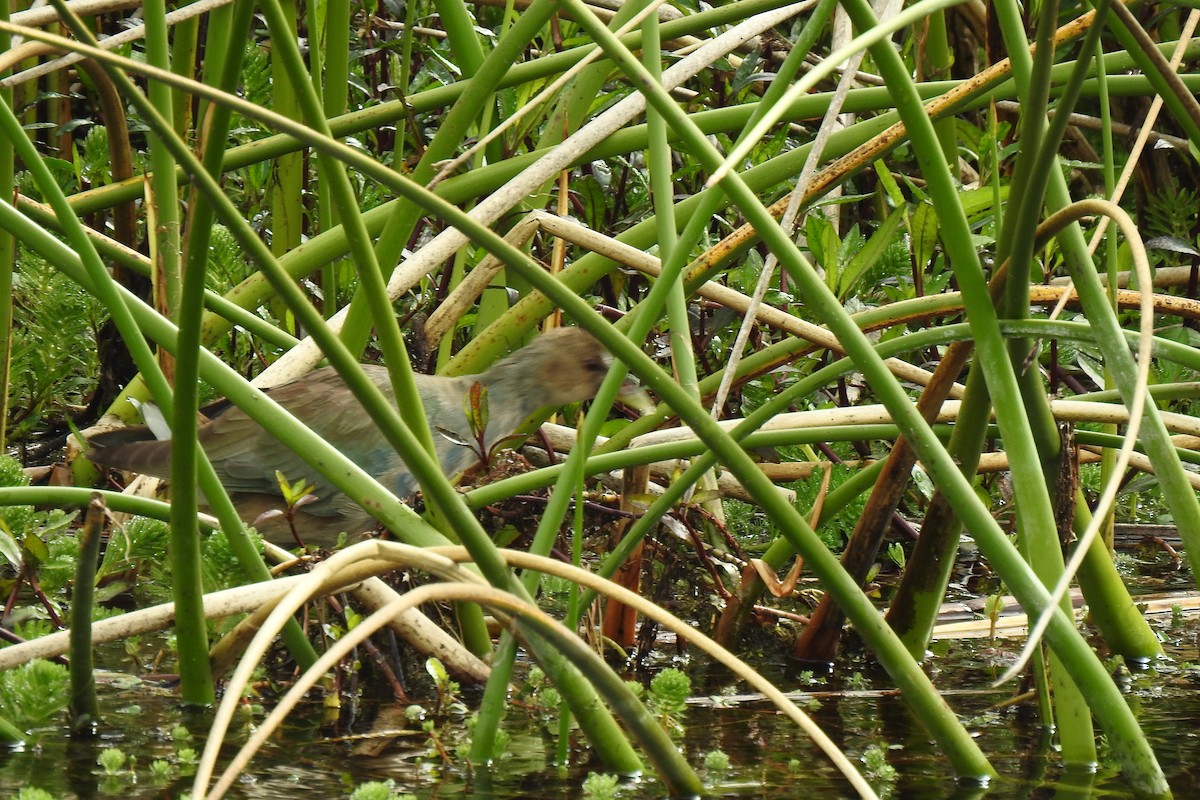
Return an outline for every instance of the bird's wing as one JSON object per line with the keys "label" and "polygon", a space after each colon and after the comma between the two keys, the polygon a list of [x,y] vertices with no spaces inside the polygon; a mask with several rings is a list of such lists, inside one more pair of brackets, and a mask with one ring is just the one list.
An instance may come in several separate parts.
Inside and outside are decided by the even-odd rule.
{"label": "bird's wing", "polygon": [[87,457],[97,464],[163,478],[169,477],[171,444],[170,440],[157,441],[148,427],[143,425],[116,429],[89,437]]}
{"label": "bird's wing", "polygon": [[[278,490],[276,471],[282,472],[291,483],[303,479],[315,486],[314,494],[323,499],[333,498],[338,492],[336,487],[281,441],[261,427],[238,408],[232,408],[208,424],[202,434],[202,445],[226,487],[234,491],[276,494]],[[271,397],[315,433],[332,444],[370,474],[379,477],[394,469],[395,454],[345,385],[331,368],[322,368],[301,379],[269,390]],[[321,513],[324,503],[317,503],[305,509],[311,513]]]}

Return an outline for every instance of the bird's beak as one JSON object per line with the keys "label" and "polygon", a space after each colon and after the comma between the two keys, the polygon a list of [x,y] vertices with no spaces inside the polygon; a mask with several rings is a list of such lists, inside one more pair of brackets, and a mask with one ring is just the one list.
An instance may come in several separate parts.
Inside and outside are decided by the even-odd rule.
{"label": "bird's beak", "polygon": [[650,397],[633,376],[628,375],[618,393],[618,401],[636,410],[642,417],[655,411],[656,405]]}

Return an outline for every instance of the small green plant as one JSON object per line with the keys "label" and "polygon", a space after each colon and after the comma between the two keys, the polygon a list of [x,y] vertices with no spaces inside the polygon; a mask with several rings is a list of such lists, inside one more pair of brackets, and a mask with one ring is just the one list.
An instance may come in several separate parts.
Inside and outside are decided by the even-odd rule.
{"label": "small green plant", "polygon": [[888,545],[887,554],[889,558],[899,569],[903,574],[906,564],[906,555],[903,546],[900,542],[894,542]]}
{"label": "small green plant", "polygon": [[[251,581],[252,577],[243,567],[232,550],[229,540],[224,531],[217,531],[213,535],[205,537],[202,547],[203,559],[203,578],[206,591],[215,591],[241,585]],[[256,533],[252,536],[256,549],[260,549],[261,538]],[[169,580],[163,580],[164,585],[168,587],[173,583]]]}
{"label": "small green plant", "polygon": [[51,794],[40,788],[28,787],[23,787],[18,794],[16,800],[56,800]]}
{"label": "small green plant", "polygon": [[686,674],[676,668],[667,668],[656,675],[651,681],[646,702],[649,708],[659,719],[662,726],[673,735],[681,735],[683,731],[683,720],[686,709],[686,702],[691,694],[691,680]]}
{"label": "small green plant", "polygon": [[382,782],[376,781],[359,784],[350,795],[350,800],[415,800],[415,795],[403,793],[396,789],[394,781],[390,779]]}
{"label": "small green plant", "polygon": [[66,708],[69,700],[69,675],[66,667],[45,660],[35,660],[18,668],[0,672],[0,706],[5,717],[19,729],[26,730],[44,725]]}
{"label": "small green plant", "polygon": [[72,415],[71,406],[86,406],[99,372],[98,351],[94,340],[104,317],[103,307],[91,294],[49,263],[21,247],[13,280],[13,320],[10,381],[8,388],[10,398],[8,426],[10,442],[25,440],[51,429],[62,429],[66,418]]}
{"label": "small green plant", "polygon": [[[54,626],[62,626],[60,606],[52,597],[73,577],[78,546],[76,538],[62,535],[77,514],[57,510],[38,514],[29,506],[0,506],[0,558],[7,562],[15,576],[6,576],[0,579],[0,593],[9,598],[17,598],[23,584],[28,586],[31,594]],[[28,485],[28,480],[18,463],[8,456],[0,456],[0,486],[18,487]]]}
{"label": "small green plant", "polygon": [[1128,680],[1133,678],[1123,655],[1115,653],[1104,659],[1105,668],[1112,674],[1114,678],[1119,680],[1123,679]]}
{"label": "small green plant", "polygon": [[1187,241],[1192,238],[1191,234],[1197,217],[1200,213],[1200,195],[1189,188],[1170,183],[1149,195],[1144,212],[1147,237],[1170,237]]}
{"label": "small green plant", "polygon": [[106,748],[100,751],[97,762],[104,771],[106,775],[112,776],[120,773],[126,765],[128,758],[124,752],[117,748]]}
{"label": "small green plant", "polygon": [[846,679],[846,686],[848,690],[857,691],[863,691],[869,689],[869,683],[860,671],[856,671]]}
{"label": "small green plant", "polygon": [[476,455],[481,469],[486,470],[494,459],[497,452],[515,442],[522,440],[525,436],[516,434],[505,437],[488,446],[486,434],[489,420],[488,399],[488,390],[478,381],[474,381],[464,399],[463,411],[470,429],[471,439],[467,440],[454,431],[437,425],[436,430],[441,436],[455,445],[469,448]]}
{"label": "small green plant", "polygon": [[885,750],[877,745],[871,745],[864,752],[861,758],[865,767],[866,774],[883,783],[891,783],[896,780],[896,769],[887,762]]}
{"label": "small green plant", "polygon": [[986,617],[989,621],[989,639],[994,640],[996,635],[996,626],[1005,606],[1004,597],[1002,592],[998,592],[988,597],[984,609]]}
{"label": "small green plant", "polygon": [[[502,728],[494,732],[493,753],[505,753],[512,740],[511,734]],[[470,734],[461,740],[456,748],[461,761],[469,758],[472,743]],[[464,721],[469,734],[475,730],[478,723],[478,714],[473,714]]]}
{"label": "small green plant", "polygon": [[164,783],[170,780],[176,773],[176,768],[168,761],[161,759],[154,759],[149,766],[152,781],[158,783]]}
{"label": "small green plant", "polygon": [[544,720],[548,722],[552,719],[556,719],[561,700],[559,693],[547,679],[543,671],[535,666],[530,669],[520,690],[520,696],[526,700],[531,710],[543,716]]}
{"label": "small green plant", "polygon": [[547,685],[538,691],[536,696],[539,707],[548,712],[553,712],[560,708],[563,702],[560,694],[556,688],[551,685]]}
{"label": "small green plant", "polygon": [[448,736],[450,718],[468,719],[468,709],[458,696],[460,685],[451,679],[443,664],[437,658],[431,658],[426,661],[426,670],[433,680],[438,694],[432,710],[417,704],[406,706],[405,713],[408,722],[426,733],[431,750],[429,755],[436,755],[445,763],[451,763],[450,751],[454,747]]}
{"label": "small green plant", "polygon": [[459,698],[460,684],[452,679],[440,660],[436,658],[430,658],[425,662],[426,670],[433,680],[437,691],[437,701],[434,712],[436,716],[443,717],[453,713],[462,717],[466,712],[466,707]]}
{"label": "small green plant", "polygon": [[287,523],[294,539],[300,547],[306,547],[296,527],[296,512],[304,506],[318,501],[318,497],[313,493],[315,486],[306,480],[301,479],[293,483],[280,471],[276,470],[275,475],[282,499],[284,504],[284,508],[269,509],[258,516],[251,524],[256,527],[263,524],[272,519],[283,517]]}
{"label": "small green plant", "polygon": [[54,627],[49,620],[34,618],[14,625],[14,632],[21,638],[27,640],[37,639],[50,634],[54,632]]}
{"label": "small green plant", "polygon": [[97,571],[98,577],[120,576],[132,572],[152,577],[150,581],[138,581],[138,591],[146,591],[151,601],[164,601],[168,599],[170,582],[162,565],[166,557],[167,543],[170,533],[170,525],[164,521],[141,517],[137,517],[127,522],[114,527],[101,564]]}
{"label": "small green plant", "polygon": [[619,776],[611,774],[590,772],[583,784],[583,795],[586,800],[611,800],[617,796],[620,783]]}
{"label": "small green plant", "polygon": [[25,735],[23,731],[16,726],[9,720],[0,715],[0,745],[16,747],[20,747],[25,741]]}
{"label": "small green plant", "polygon": [[521,696],[525,697],[535,693],[547,684],[547,679],[545,674],[537,665],[531,667],[526,675],[520,691]]}
{"label": "small green plant", "polygon": [[570,591],[575,585],[572,581],[556,576],[544,575],[539,586],[543,596],[550,598],[565,599],[568,595]]}
{"label": "small green plant", "polygon": [[141,636],[134,635],[126,638],[123,643],[123,648],[126,654],[137,663],[140,663],[139,654],[141,643]]}
{"label": "small green plant", "polygon": [[681,717],[686,708],[686,702],[691,694],[691,682],[689,677],[681,671],[675,668],[667,668],[658,673],[651,681],[650,686],[649,702],[658,713],[675,718]]}
{"label": "small green plant", "polygon": [[[728,500],[724,502],[730,513],[728,523],[730,534],[740,542],[754,543],[772,538],[779,534],[763,512],[755,506]],[[817,532],[822,541],[832,549],[840,550],[852,533],[866,503],[866,495],[861,493],[830,518],[823,520]],[[822,480],[801,480],[787,484],[796,494],[796,505],[801,508],[813,508],[821,499]],[[743,394],[746,411],[752,411],[780,390],[776,383],[768,382],[769,388],[759,396],[754,386],[748,383]],[[830,481],[826,495],[854,476],[854,470],[844,465],[827,466],[830,471]],[[782,458],[792,457],[791,449],[784,447],[778,451]],[[802,452],[797,446],[795,456],[806,460],[813,454]],[[848,451],[844,457],[850,458],[852,451]]]}
{"label": "small green plant", "polygon": [[731,766],[731,761],[728,755],[719,749],[715,749],[706,754],[703,761],[704,767],[707,771],[720,773],[727,772]]}
{"label": "small green plant", "polygon": [[449,753],[441,735],[444,729],[439,728],[435,720],[428,719],[421,722],[421,730],[427,734],[430,747],[430,755],[438,755],[444,764],[449,765],[452,761]]}
{"label": "small green plant", "polygon": [[[35,512],[33,506],[1,506],[0,511],[0,524],[11,535],[19,538],[31,527]],[[7,487],[29,486],[30,480],[17,460],[7,455],[0,455],[0,486]]]}

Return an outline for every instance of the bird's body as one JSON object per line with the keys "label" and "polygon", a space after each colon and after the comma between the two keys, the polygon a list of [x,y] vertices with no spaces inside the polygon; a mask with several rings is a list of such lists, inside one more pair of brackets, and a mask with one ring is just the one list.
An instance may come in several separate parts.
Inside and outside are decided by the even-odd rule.
{"label": "bird's body", "polygon": [[[578,328],[561,328],[543,335],[481,374],[455,377],[414,375],[431,428],[442,472],[452,478],[479,461],[477,438],[466,417],[467,396],[475,382],[486,389],[487,426],[483,445],[488,449],[507,437],[540,409],[593,398],[608,369],[611,359],[594,338]],[[251,523],[264,511],[284,507],[276,471],[293,483],[300,479],[314,485],[315,502],[301,506],[296,528],[309,544],[329,545],[339,532],[356,533],[373,525],[371,517],[305,461],[238,408],[231,407],[199,428],[199,441],[223,485],[230,492],[243,519]],[[415,479],[335,371],[327,366],[268,391],[271,398],[404,500],[418,489]],[[91,437],[88,456],[96,463],[159,477],[170,476],[170,440],[155,441],[144,427],[123,429]],[[379,365],[362,365],[369,377],[394,405],[395,400],[387,370]],[[259,526],[265,538],[284,543],[292,539],[286,520],[277,519],[272,524]]]}

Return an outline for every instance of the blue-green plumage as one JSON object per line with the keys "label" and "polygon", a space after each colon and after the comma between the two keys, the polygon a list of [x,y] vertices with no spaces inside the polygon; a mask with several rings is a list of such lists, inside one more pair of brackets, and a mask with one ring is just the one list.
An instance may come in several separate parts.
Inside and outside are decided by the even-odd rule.
{"label": "blue-green plumage", "polygon": [[[479,375],[448,377],[417,375],[416,380],[444,475],[453,477],[477,463],[476,439],[464,413],[466,395],[476,381],[486,388],[488,421],[484,443],[487,448],[510,435],[540,409],[592,398],[607,372],[611,359],[595,339],[581,329],[562,328],[543,335]],[[355,533],[373,525],[370,516],[284,444],[236,407],[231,407],[200,427],[199,440],[223,485],[232,495],[244,520],[252,522],[262,511],[283,506],[276,476],[278,470],[292,483],[301,479],[314,485],[315,502],[302,506],[297,527],[308,543],[329,544],[340,531]],[[332,368],[323,368],[269,390],[272,399],[404,500],[419,488],[407,468]],[[96,463],[160,477],[169,476],[170,440],[155,441],[145,428],[131,428],[92,436],[88,455]],[[362,366],[372,380],[395,405],[387,369],[374,365]],[[290,542],[290,529],[259,525],[269,540]]]}

